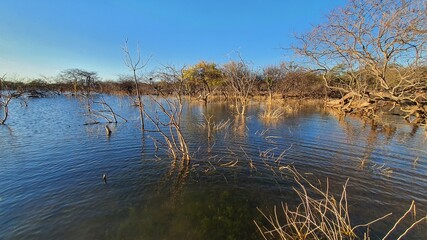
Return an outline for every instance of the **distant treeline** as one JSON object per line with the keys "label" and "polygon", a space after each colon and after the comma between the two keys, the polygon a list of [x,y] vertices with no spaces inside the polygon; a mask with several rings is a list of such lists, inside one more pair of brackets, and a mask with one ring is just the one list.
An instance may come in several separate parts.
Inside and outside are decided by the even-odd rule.
{"label": "distant treeline", "polygon": [[[170,67],[166,67],[164,71],[160,71],[143,77],[138,77],[138,86],[142,94],[147,95],[169,95],[174,93],[178,89],[182,89],[182,94],[196,98],[207,94],[214,95],[224,95],[226,98],[233,91],[227,83],[227,72],[234,63],[234,62],[222,66],[212,63],[202,61],[192,66],[177,69]],[[283,63],[277,66],[270,66],[258,71],[251,70],[247,67],[243,69],[236,69],[235,74],[244,76],[238,71],[250,71],[255,80],[250,91],[250,96],[268,96],[269,94],[283,98],[322,98],[326,96],[332,97],[337,94],[327,89],[324,85],[320,75],[313,71],[296,65],[292,63]],[[135,95],[136,91],[136,86],[132,76],[121,76],[114,80],[101,80],[96,72],[79,69],[68,69],[62,72],[58,76],[50,78],[39,78],[24,81],[20,80],[8,80],[6,77],[1,84],[1,89],[6,90],[19,90],[28,92],[41,91],[53,91],[59,93],[76,93],[89,91],[101,93],[124,95]]]}
{"label": "distant treeline", "polygon": [[137,72],[147,64],[138,57],[134,62],[126,46],[123,49],[126,56],[126,65],[134,74],[130,76],[122,76],[114,81],[100,81],[97,73],[78,69],[68,69],[50,81],[35,79],[24,84],[16,81],[12,82],[3,77],[2,89],[43,90],[78,93],[94,91],[113,94],[125,94],[134,95],[139,92],[145,94],[189,96],[198,98],[206,103],[212,100],[211,96],[224,96],[225,100],[234,101],[233,105],[247,106],[249,97],[265,95],[271,104],[272,97],[287,98],[339,98],[328,101],[326,105],[345,113],[357,114],[370,118],[376,118],[385,108],[403,114],[406,121],[418,124],[427,124],[427,6],[424,0],[401,1],[393,0],[351,0],[343,7],[330,12],[327,16],[327,21],[313,27],[311,31],[296,35],[296,42],[291,48],[296,55],[309,65],[302,66],[291,63],[284,63],[255,71],[240,55],[237,61],[232,61],[222,65],[202,61],[192,66],[177,68],[166,66],[161,70],[144,77],[138,77]]}

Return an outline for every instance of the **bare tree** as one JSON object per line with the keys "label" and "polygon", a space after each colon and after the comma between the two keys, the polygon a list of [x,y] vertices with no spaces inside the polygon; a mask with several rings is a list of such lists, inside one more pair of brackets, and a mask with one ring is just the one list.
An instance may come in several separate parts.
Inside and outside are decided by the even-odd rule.
{"label": "bare tree", "polygon": [[87,116],[93,121],[89,123],[92,124],[97,124],[102,122],[98,119],[102,119],[105,123],[118,123],[118,119],[122,120],[123,122],[127,122],[127,119],[116,113],[110,105],[106,102],[104,96],[102,95],[98,95],[100,96],[87,96],[87,100],[86,104],[87,110]]}
{"label": "bare tree", "polygon": [[8,89],[4,89],[3,87],[3,83],[5,80],[5,76],[7,75],[4,75],[0,77],[0,106],[3,112],[3,116],[4,117],[0,118],[0,125],[4,125],[9,115],[9,105],[12,100],[12,99],[20,97],[22,94],[22,92],[20,91],[9,91]]}
{"label": "bare tree", "polygon": [[138,44],[137,49],[137,55],[135,59],[133,59],[133,58],[128,47],[128,41],[126,38],[124,46],[123,45],[122,49],[124,53],[124,62],[127,67],[132,71],[133,78],[135,85],[137,97],[137,101],[136,101],[139,111],[141,127],[141,129],[143,132],[145,127],[144,124],[144,105],[142,101],[139,86],[137,73],[147,65],[151,57],[150,57],[145,61],[141,60],[140,48]]}
{"label": "bare tree", "polygon": [[165,81],[176,86],[175,91],[172,93],[165,94],[160,91],[162,98],[158,99],[151,96],[152,101],[155,103],[155,107],[159,110],[152,114],[144,110],[146,116],[154,126],[155,130],[145,130],[148,132],[152,132],[159,133],[162,137],[164,141],[154,138],[152,139],[157,143],[167,147],[168,151],[175,161],[180,158],[185,162],[189,162],[191,158],[189,152],[187,141],[183,133],[181,124],[182,122],[183,102],[184,84],[184,71],[185,67],[183,67],[179,70],[171,66],[166,66],[163,72],[159,73],[158,77],[164,81]]}
{"label": "bare tree", "polygon": [[247,106],[249,102],[250,93],[253,89],[254,84],[256,80],[256,75],[244,60],[240,57],[239,61],[232,61],[224,65],[223,70],[224,77],[224,81],[226,85],[231,93],[234,104],[235,109],[238,115],[245,115]]}
{"label": "bare tree", "polygon": [[[409,112],[407,116],[415,116],[417,122],[425,122],[427,115],[427,76],[425,71],[426,67],[427,27],[427,3],[423,0],[350,0],[346,6],[338,9],[329,14],[327,22],[317,26],[310,32],[297,37],[300,45],[294,47],[296,52],[312,60],[323,74],[324,83],[330,89],[341,92],[343,99],[329,103],[349,112],[361,112],[371,115],[375,112],[378,101],[387,101],[399,106],[401,110]],[[339,72],[334,71],[336,66],[340,68]]]}
{"label": "bare tree", "polygon": [[82,69],[75,68],[73,69],[68,69],[61,72],[60,77],[63,81],[67,82],[72,83],[74,95],[77,96],[78,92],[80,91],[86,94],[88,94],[95,89],[93,89],[96,81],[99,79],[96,72],[84,70]]}
{"label": "bare tree", "polygon": [[96,93],[97,89],[96,85],[99,78],[96,72],[79,69],[75,68],[76,69],[69,69],[65,70],[60,74],[60,78],[64,81],[72,83],[73,87],[74,95],[79,97],[80,101],[84,104],[87,111],[86,116],[91,119],[91,122],[85,124],[97,124],[102,122],[109,123],[118,123],[118,119],[127,122],[125,118],[116,113],[113,109],[105,100],[104,96]]}
{"label": "bare tree", "polygon": [[286,72],[283,71],[283,68],[274,66],[270,66],[263,69],[263,80],[267,88],[268,94],[268,100],[269,104],[271,104],[273,95],[273,91],[277,88],[278,83],[284,79]]}
{"label": "bare tree", "polygon": [[2,75],[4,76],[0,76],[0,95],[3,89],[3,84],[6,74]]}

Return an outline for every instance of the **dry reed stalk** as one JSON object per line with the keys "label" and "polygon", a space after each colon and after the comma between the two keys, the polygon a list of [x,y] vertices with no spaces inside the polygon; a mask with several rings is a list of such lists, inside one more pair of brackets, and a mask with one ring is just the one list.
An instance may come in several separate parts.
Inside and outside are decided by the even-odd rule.
{"label": "dry reed stalk", "polygon": [[[276,156],[276,155],[273,151],[278,148],[270,148],[264,151],[260,151],[259,154],[259,155],[263,160],[265,162],[273,162],[277,164],[280,164],[281,162],[285,157],[287,152],[292,148],[294,144],[291,144],[290,147],[289,147],[280,153],[279,156]],[[281,168],[280,166],[279,169]]]}
{"label": "dry reed stalk", "polygon": [[232,167],[236,166],[239,161],[238,159],[234,160],[230,160],[232,161],[219,165],[221,166],[226,167]]}
{"label": "dry reed stalk", "polygon": [[213,116],[214,115],[210,115],[208,118],[204,113],[203,115],[204,121],[202,124],[198,124],[199,127],[208,131],[207,134],[208,139],[211,139],[213,133],[228,129],[231,124],[232,121],[230,119],[224,120],[226,121],[223,120],[217,123],[211,120]]}
{"label": "dry reed stalk", "polygon": [[92,118],[93,121],[92,124],[96,124],[101,123],[95,118],[100,118],[104,119],[107,123],[118,123],[118,119],[122,120],[123,122],[127,122],[127,119],[116,113],[113,109],[105,100],[103,96],[104,95],[100,95],[98,100],[93,99],[93,97],[88,95],[89,96],[82,96],[85,98],[87,111],[88,111],[87,115]]}
{"label": "dry reed stalk", "polygon": [[252,157],[251,159],[241,145],[240,148],[246,157],[249,161],[249,166],[251,170],[255,170],[256,171],[257,169],[253,162]]}
{"label": "dry reed stalk", "polygon": [[[345,183],[339,199],[329,192],[329,181],[326,182],[326,189],[322,190],[313,184],[301,174],[293,166],[282,166],[280,170],[289,170],[294,177],[298,187],[293,189],[299,197],[301,203],[292,211],[287,204],[282,204],[282,213],[279,214],[275,205],[272,214],[268,215],[258,208],[258,211],[262,214],[269,224],[268,228],[255,222],[257,228],[264,239],[338,239],[358,239],[354,231],[359,228],[366,228],[362,238],[366,240],[370,239],[369,232],[369,226],[388,217],[391,213],[362,225],[352,226],[350,220],[350,214],[348,209],[347,194],[346,187],[347,189],[348,179]],[[416,217],[415,205],[414,200],[410,207],[398,220],[382,239],[387,239],[396,229],[399,224],[412,212]],[[397,238],[400,239],[408,233],[415,226],[423,221],[427,220],[427,216],[416,221]]]}
{"label": "dry reed stalk", "polygon": [[255,135],[261,136],[262,137],[263,136],[271,130],[267,128],[267,129],[261,131],[257,130],[255,133]]}
{"label": "dry reed stalk", "polygon": [[260,116],[262,119],[267,120],[276,120],[282,117],[285,113],[285,111],[280,107],[273,110],[273,109],[270,108],[272,107],[268,107]]}

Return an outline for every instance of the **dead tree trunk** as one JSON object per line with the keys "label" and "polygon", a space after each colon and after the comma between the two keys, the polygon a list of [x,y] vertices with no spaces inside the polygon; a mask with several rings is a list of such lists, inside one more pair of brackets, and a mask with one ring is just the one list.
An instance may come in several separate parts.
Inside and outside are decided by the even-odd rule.
{"label": "dead tree trunk", "polygon": [[2,107],[3,111],[3,117],[0,121],[0,125],[4,125],[8,117],[9,108],[8,107],[9,104],[12,99],[12,97],[11,96],[7,97],[4,101],[0,101],[0,106]]}
{"label": "dead tree trunk", "polygon": [[3,112],[3,116],[0,120],[0,125],[4,125],[9,115],[9,105],[14,98],[19,98],[22,94],[22,92],[19,92],[13,93],[10,92],[5,94],[0,94],[0,106]]}
{"label": "dead tree trunk", "polygon": [[141,127],[141,131],[144,131],[145,127],[144,122],[144,105],[141,97],[138,80],[137,73],[137,72],[145,67],[148,63],[150,59],[149,57],[145,62],[141,60],[140,48],[137,45],[137,54],[136,61],[133,59],[128,47],[127,43],[128,41],[126,40],[124,45],[122,49],[125,55],[125,59],[124,60],[125,64],[132,72],[133,80],[135,84],[136,94],[137,99],[136,103],[139,110],[139,114]]}

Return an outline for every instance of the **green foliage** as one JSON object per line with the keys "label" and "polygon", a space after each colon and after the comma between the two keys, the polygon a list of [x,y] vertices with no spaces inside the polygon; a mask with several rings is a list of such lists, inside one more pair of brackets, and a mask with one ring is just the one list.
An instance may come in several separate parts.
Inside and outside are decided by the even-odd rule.
{"label": "green foliage", "polygon": [[202,61],[188,68],[183,71],[184,79],[186,79],[187,85],[191,86],[193,91],[197,91],[201,89],[208,90],[206,91],[211,92],[213,88],[221,85],[223,81],[222,73],[217,67],[216,63],[210,63]]}

